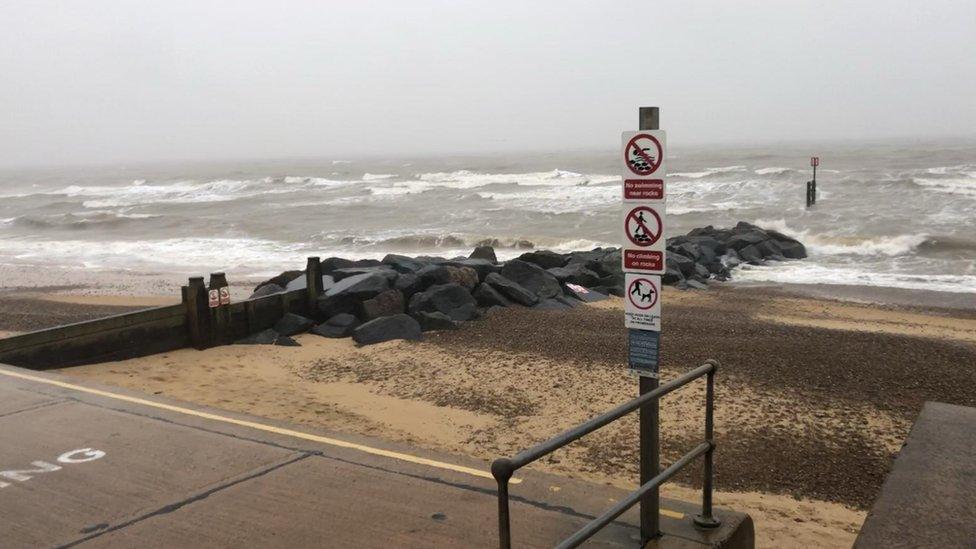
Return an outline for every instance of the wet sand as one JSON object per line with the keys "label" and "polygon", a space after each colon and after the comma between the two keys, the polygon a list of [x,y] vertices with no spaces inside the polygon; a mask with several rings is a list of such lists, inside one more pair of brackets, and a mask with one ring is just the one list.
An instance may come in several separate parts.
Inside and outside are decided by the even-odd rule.
{"label": "wet sand", "polygon": [[[868,305],[803,297],[802,292],[717,285],[707,292],[665,291],[664,377],[673,377],[712,357],[723,361],[717,380],[717,502],[753,514],[762,547],[849,546],[916,414],[926,399],[976,406],[974,369],[962,366],[976,363],[976,323],[966,311],[895,305]],[[424,342],[392,342],[359,349],[349,340],[329,340],[310,335],[299,336],[302,347],[229,346],[205,351],[185,350],[133,360],[67,369],[64,373],[231,410],[375,436],[487,459],[513,454],[634,396],[637,382],[623,369],[625,344],[620,299],[565,312],[506,309],[454,332],[430,333]],[[601,430],[537,465],[560,474],[632,487],[636,478],[636,416]],[[668,462],[695,444],[702,433],[703,388],[700,382],[662,401],[662,453]],[[693,470],[665,492],[695,502],[698,477]]]}

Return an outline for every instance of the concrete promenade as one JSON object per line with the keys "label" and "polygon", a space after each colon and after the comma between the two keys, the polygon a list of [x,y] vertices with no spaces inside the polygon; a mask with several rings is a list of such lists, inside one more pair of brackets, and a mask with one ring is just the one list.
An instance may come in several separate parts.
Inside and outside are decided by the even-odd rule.
{"label": "concrete promenade", "polygon": [[[485,463],[346,434],[340,435],[84,382],[60,376],[0,365],[0,509],[4,547],[115,547],[126,546],[157,547],[497,547],[495,484]],[[512,487],[513,539],[516,547],[551,547],[606,509],[625,491],[527,470]],[[743,515],[717,510],[724,526],[715,532],[701,532],[690,526],[695,505],[665,500],[661,526],[669,533],[658,545],[662,547],[737,546],[752,538],[752,524]],[[636,512],[629,512],[590,543],[595,547],[636,547]]]}

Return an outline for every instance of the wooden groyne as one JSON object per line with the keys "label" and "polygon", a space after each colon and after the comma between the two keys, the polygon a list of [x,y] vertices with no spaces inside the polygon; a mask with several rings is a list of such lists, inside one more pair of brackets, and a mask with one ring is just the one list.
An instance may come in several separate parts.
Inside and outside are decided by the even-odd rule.
{"label": "wooden groyne", "polygon": [[210,292],[227,286],[226,278],[220,273],[212,274],[208,286],[202,277],[191,277],[187,286],[182,286],[182,299],[180,304],[145,309],[104,318],[26,333],[0,340],[0,363],[41,370],[120,360],[161,353],[187,347],[202,349],[229,343],[273,326],[287,312],[310,315],[322,286],[319,258],[309,258],[306,273],[307,281],[306,288],[211,307]]}

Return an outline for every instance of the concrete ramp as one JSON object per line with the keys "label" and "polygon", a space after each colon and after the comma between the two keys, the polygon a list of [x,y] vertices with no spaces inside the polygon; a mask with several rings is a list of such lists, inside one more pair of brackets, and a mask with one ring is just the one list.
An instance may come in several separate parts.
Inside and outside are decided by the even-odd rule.
{"label": "concrete ramp", "polygon": [[888,548],[976,548],[976,408],[933,402],[926,402],[855,542],[855,547],[861,549]]}
{"label": "concrete ramp", "polygon": [[[0,513],[4,548],[61,546],[110,547],[497,547],[496,487],[485,463],[367,438],[333,434],[56,376],[0,365]],[[571,534],[624,495],[622,490],[529,471],[512,486],[513,537],[517,547],[549,547]],[[752,546],[752,525],[747,516],[718,510],[724,526],[713,532],[699,532],[690,524],[696,506],[665,500],[661,525],[670,534],[659,542],[659,547]],[[636,513],[629,513],[593,539],[592,547],[637,547]]]}

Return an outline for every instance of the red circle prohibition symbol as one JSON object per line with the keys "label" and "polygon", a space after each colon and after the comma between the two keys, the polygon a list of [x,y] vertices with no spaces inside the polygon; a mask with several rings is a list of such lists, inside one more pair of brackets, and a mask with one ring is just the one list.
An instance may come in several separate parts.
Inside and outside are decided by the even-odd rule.
{"label": "red circle prohibition symbol", "polygon": [[[659,292],[653,282],[645,278],[638,278],[633,281],[628,288],[628,298],[633,305],[639,309],[644,310],[652,309],[658,300]],[[648,287],[648,292],[644,293],[642,286],[645,283]],[[635,300],[635,295],[640,299],[640,303]]]}
{"label": "red circle prohibition symbol", "polygon": [[[624,231],[628,239],[637,246],[642,247],[647,247],[652,245],[658,241],[663,232],[663,223],[658,213],[651,208],[645,206],[641,206],[630,211],[624,221]],[[648,226],[648,221],[643,214],[647,211],[656,224],[657,230],[651,230]],[[636,225],[634,231],[631,231],[631,224],[632,220]]]}
{"label": "red circle prohibition symbol", "polygon": [[[629,140],[624,150],[624,160],[627,167],[634,173],[638,175],[645,176],[653,174],[660,167],[663,156],[663,149],[661,144],[654,136],[647,134],[638,134]],[[653,145],[656,150],[648,152],[649,146],[643,146],[646,145]],[[647,144],[647,139],[651,142]]]}

